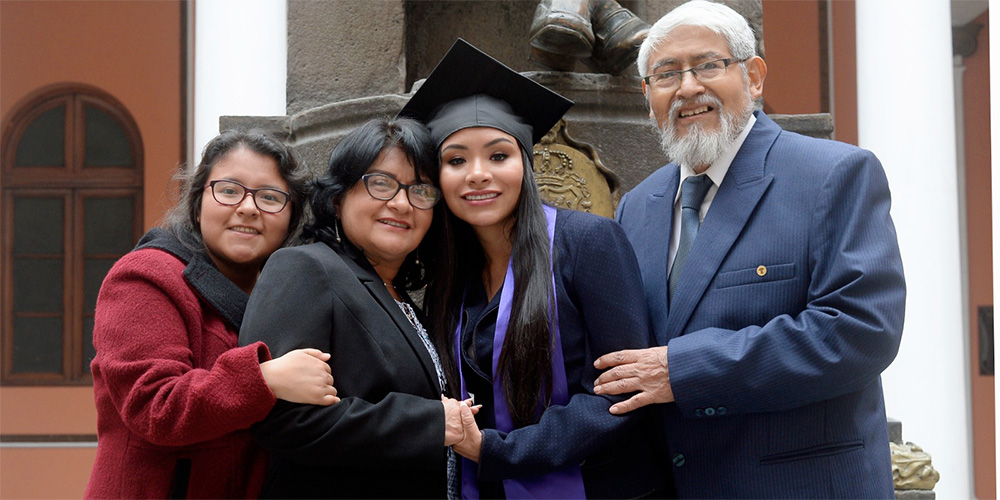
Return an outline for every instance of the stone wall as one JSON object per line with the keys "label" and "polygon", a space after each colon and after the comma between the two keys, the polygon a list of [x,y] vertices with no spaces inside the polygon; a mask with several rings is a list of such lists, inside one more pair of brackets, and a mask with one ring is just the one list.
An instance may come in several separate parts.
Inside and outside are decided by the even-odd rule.
{"label": "stone wall", "polygon": [[[529,60],[528,33],[537,3],[533,0],[502,0],[480,1],[458,0],[288,0],[287,113],[292,114],[333,102],[369,96],[409,92],[413,83],[426,77],[455,40],[460,36],[519,72],[544,70]],[[648,22],[653,22],[685,0],[633,0],[619,2]],[[757,34],[759,50],[763,53],[761,0],[726,0],[725,2],[749,19]],[[635,75],[634,67],[623,74]],[[578,63],[577,71],[586,71]]]}
{"label": "stone wall", "polygon": [[[458,37],[462,37],[504,63],[572,99],[576,103],[566,116],[567,130],[574,138],[594,146],[604,164],[620,178],[622,188],[628,190],[665,162],[640,87],[634,65],[619,76],[579,72],[543,71],[529,59],[528,33],[538,1],[531,0],[464,1],[460,0],[288,0],[288,50],[287,117],[222,117],[221,128],[267,127],[285,137],[303,161],[316,173],[324,172],[331,149],[345,134],[371,117],[394,116],[406,101],[413,84],[425,78]],[[829,115],[773,117],[788,128],[827,138],[833,130]],[[685,0],[626,0],[621,3],[643,19],[654,21]],[[728,0],[724,1],[749,19],[757,34],[759,47],[763,53],[761,0]]]}

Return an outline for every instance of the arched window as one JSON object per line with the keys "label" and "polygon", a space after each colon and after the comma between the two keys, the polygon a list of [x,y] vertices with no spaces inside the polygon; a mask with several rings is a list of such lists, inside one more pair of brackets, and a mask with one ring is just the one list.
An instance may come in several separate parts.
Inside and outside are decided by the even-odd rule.
{"label": "arched window", "polygon": [[1,176],[2,202],[2,379],[5,384],[58,384],[91,383],[89,364],[94,354],[92,338],[96,297],[104,276],[116,260],[129,251],[142,233],[143,150],[138,128],[128,111],[112,96],[96,88],[80,84],[60,84],[39,90],[14,107],[3,127]]}

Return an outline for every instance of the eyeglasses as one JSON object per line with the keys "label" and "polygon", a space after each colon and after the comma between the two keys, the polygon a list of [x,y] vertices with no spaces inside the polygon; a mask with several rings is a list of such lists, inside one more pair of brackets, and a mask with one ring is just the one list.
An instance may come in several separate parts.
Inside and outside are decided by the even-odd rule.
{"label": "eyeglasses", "polygon": [[433,208],[441,198],[441,191],[432,185],[424,183],[404,184],[388,175],[380,173],[369,173],[361,177],[370,196],[376,199],[386,201],[393,199],[401,189],[406,189],[408,202],[415,208],[425,210]]}
{"label": "eyeglasses", "polygon": [[260,211],[268,213],[280,213],[288,203],[290,197],[289,193],[273,188],[250,189],[237,182],[229,180],[215,180],[210,182],[207,188],[211,188],[214,199],[219,203],[226,206],[234,206],[241,203],[247,194],[251,194],[255,205]]}
{"label": "eyeglasses", "polygon": [[643,78],[647,85],[660,89],[669,89],[680,86],[684,73],[691,72],[692,76],[700,82],[707,82],[718,78],[725,74],[728,66],[732,64],[745,62],[747,59],[723,58],[703,63],[684,70],[674,70],[656,73],[647,76]]}

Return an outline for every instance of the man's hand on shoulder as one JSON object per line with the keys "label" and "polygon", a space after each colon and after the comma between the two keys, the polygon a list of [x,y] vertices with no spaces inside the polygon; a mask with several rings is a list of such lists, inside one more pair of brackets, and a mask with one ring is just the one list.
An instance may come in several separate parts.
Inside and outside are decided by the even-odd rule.
{"label": "man's hand on shoulder", "polygon": [[595,394],[606,394],[613,395],[636,392],[630,399],[612,405],[609,411],[613,414],[623,414],[647,405],[657,403],[667,403],[675,400],[670,383],[667,353],[668,346],[662,346],[644,349],[616,351],[602,356],[593,363],[597,369],[608,369],[595,380],[594,390]]}

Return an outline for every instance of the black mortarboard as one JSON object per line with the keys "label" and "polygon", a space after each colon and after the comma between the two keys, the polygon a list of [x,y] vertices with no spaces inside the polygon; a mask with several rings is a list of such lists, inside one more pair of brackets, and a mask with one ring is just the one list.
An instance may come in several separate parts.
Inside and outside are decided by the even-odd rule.
{"label": "black mortarboard", "polygon": [[530,158],[532,148],[558,121],[573,104],[573,102],[513,70],[462,39],[458,39],[401,111],[398,116],[414,118],[426,123],[437,146],[453,133],[464,128],[483,126],[500,129],[516,138]]}

